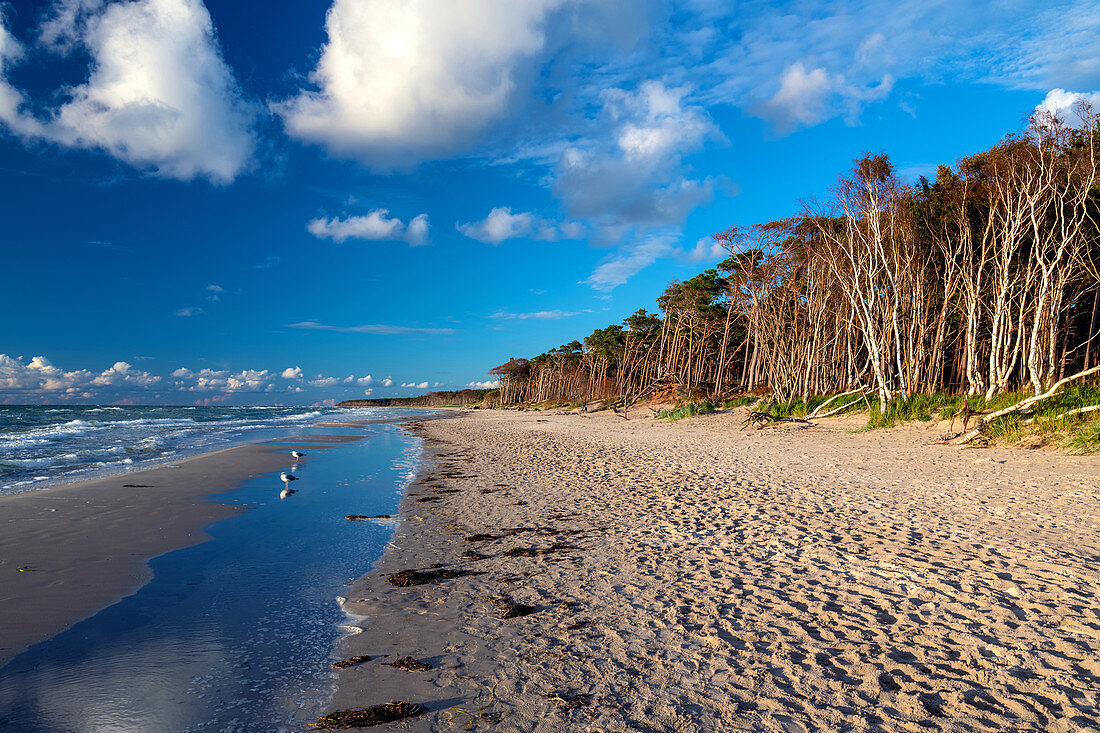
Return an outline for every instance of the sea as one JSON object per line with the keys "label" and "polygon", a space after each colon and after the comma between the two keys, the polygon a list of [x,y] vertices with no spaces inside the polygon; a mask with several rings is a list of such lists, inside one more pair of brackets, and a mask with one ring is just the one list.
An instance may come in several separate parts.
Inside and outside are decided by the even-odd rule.
{"label": "sea", "polygon": [[[431,411],[399,408],[323,408],[149,407],[116,409],[88,407],[3,408],[0,455],[6,492],[35,490],[48,484],[134,469],[244,442],[266,443],[288,455],[285,469],[297,475],[295,495],[280,499],[279,471],[255,477],[230,492],[209,498],[245,510],[205,528],[211,540],[151,559],[152,580],[128,597],[20,654],[0,669],[0,729],[26,733],[174,732],[290,733],[314,729],[313,721],[326,712],[336,683],[333,663],[340,638],[370,621],[349,616],[342,605],[350,585],[373,567],[393,535],[397,520],[346,521],[345,515],[396,515],[402,495],[421,467],[421,439],[401,428],[404,421],[434,417]],[[293,462],[285,436],[335,434],[364,438],[310,451],[304,461]],[[357,429],[315,425],[336,419],[371,421]]]}
{"label": "sea", "polygon": [[329,420],[360,420],[395,413],[387,408],[186,406],[0,406],[0,496],[89,478],[138,470],[163,462],[259,440],[294,435],[302,427]]}

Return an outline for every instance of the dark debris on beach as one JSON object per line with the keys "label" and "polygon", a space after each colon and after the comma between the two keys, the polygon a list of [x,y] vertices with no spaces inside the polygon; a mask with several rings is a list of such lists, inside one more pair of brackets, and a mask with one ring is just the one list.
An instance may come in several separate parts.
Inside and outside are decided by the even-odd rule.
{"label": "dark debris on beach", "polygon": [[409,569],[392,574],[387,577],[388,582],[395,586],[402,587],[407,587],[434,583],[444,580],[483,574],[479,572],[469,570],[444,568],[424,571]]}
{"label": "dark debris on beach", "polygon": [[366,662],[371,661],[372,657],[367,655],[357,655],[332,663],[330,667],[337,669],[344,669]]}
{"label": "dark debris on beach", "polygon": [[344,729],[375,726],[419,715],[427,711],[423,705],[401,701],[393,700],[365,708],[343,710],[334,712],[317,719],[318,726],[323,729]]}
{"label": "dark debris on beach", "polygon": [[387,663],[388,666],[411,672],[419,672],[431,670],[432,666],[429,664],[418,660],[410,656],[405,656],[391,663]]}

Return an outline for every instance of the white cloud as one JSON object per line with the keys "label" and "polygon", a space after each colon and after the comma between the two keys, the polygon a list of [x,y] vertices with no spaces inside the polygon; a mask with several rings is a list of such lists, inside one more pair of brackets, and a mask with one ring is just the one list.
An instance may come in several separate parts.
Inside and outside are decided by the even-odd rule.
{"label": "white cloud", "polygon": [[304,321],[287,325],[286,327],[307,330],[318,330],[348,333],[363,333],[381,335],[446,335],[455,333],[456,329],[446,328],[427,328],[411,327],[381,324],[370,324],[344,327],[327,325],[311,321]]}
{"label": "white cloud", "polygon": [[[78,47],[92,58],[87,82],[64,91],[68,99],[42,121],[21,109],[22,97],[6,84],[0,84],[0,120],[19,136],[48,140],[67,147],[98,149],[137,168],[163,177],[187,180],[204,177],[216,184],[228,184],[249,165],[256,144],[252,129],[256,111],[244,99],[229,67],[221,56],[211,18],[201,0],[142,0],[108,3],[103,0],[69,0],[58,4],[53,20],[43,27],[43,42],[62,53]],[[17,56],[9,35],[0,31],[0,68],[5,70]]]}
{"label": "white cloud", "polygon": [[497,244],[510,239],[524,238],[545,241],[557,241],[563,239],[577,239],[583,235],[583,226],[578,222],[555,223],[528,212],[513,213],[510,207],[494,207],[485,219],[475,222],[456,224],[458,231],[471,238],[486,243]]}
{"label": "white cloud", "polygon": [[564,150],[555,173],[554,189],[564,202],[571,216],[586,219],[602,228],[605,239],[620,238],[630,227],[679,225],[691,210],[710,199],[713,191],[713,181],[688,178],[681,161],[682,156],[700,148],[706,138],[720,134],[702,108],[685,103],[687,88],[670,88],[658,82],[646,81],[633,93],[617,89],[606,90],[602,95],[602,119],[611,129],[610,139],[602,141],[585,141]]}
{"label": "white cloud", "polygon": [[402,383],[400,387],[408,388],[425,389],[429,387],[429,383],[426,381],[418,383],[411,382],[407,383]]}
{"label": "white cloud", "polygon": [[92,380],[92,384],[98,386],[118,386],[122,385],[144,387],[160,382],[161,378],[144,371],[133,369],[129,363],[120,360]]}
{"label": "white cloud", "polygon": [[205,289],[210,292],[215,293],[223,293],[225,289],[220,286],[215,284],[208,284]]}
{"label": "white cloud", "polygon": [[672,259],[687,263],[715,263],[725,258],[728,254],[723,247],[709,237],[700,238],[690,250],[678,246],[678,237],[668,233],[657,233],[645,237],[638,242],[621,248],[601,262],[584,282],[599,291],[607,292],[623,284],[631,277],[660,259]]}
{"label": "white cloud", "polygon": [[709,261],[716,262],[720,260],[725,259],[728,255],[727,251],[720,244],[710,237],[703,237],[698,240],[693,250],[687,253],[686,260],[694,262],[705,262]]}
{"label": "white cloud", "polygon": [[1058,117],[1071,124],[1079,124],[1081,120],[1077,112],[1077,108],[1082,102],[1092,107],[1094,113],[1100,113],[1100,92],[1070,92],[1060,88],[1056,88],[1049,91],[1044,99],[1036,108],[1035,112],[1047,113]]}
{"label": "white cloud", "polygon": [[330,219],[320,218],[311,220],[307,225],[307,230],[317,238],[330,238],[339,243],[351,238],[370,241],[403,240],[414,246],[426,244],[428,239],[429,223],[427,214],[420,214],[409,222],[408,226],[396,217],[389,217],[387,209],[374,209],[364,216],[353,216],[342,219],[334,217]]}
{"label": "white cloud", "polygon": [[412,246],[421,246],[427,244],[429,240],[429,232],[430,226],[427,214],[419,214],[410,221],[406,229],[405,236],[405,240]]}
{"label": "white cloud", "polygon": [[225,391],[230,392],[268,392],[274,390],[274,385],[272,381],[274,377],[268,370],[244,370],[238,373],[227,376],[225,380]]}
{"label": "white cloud", "polygon": [[151,387],[161,381],[161,377],[134,368],[126,361],[118,361],[109,368],[99,373],[83,370],[65,371],[53,365],[46,357],[36,356],[27,362],[0,353],[0,392],[35,394],[47,393],[69,397],[87,397],[89,390],[105,387],[120,389],[139,389]]}
{"label": "white cloud", "polygon": [[491,381],[471,381],[465,386],[475,389],[489,389],[496,388],[500,386],[499,380],[495,380]]}
{"label": "white cloud", "polygon": [[[344,389],[369,387],[373,381],[371,376],[359,377],[351,375],[345,379],[319,374],[307,381],[302,381],[300,367],[278,371],[247,369],[238,370],[178,367],[164,377],[135,368],[129,362],[120,360],[101,372],[84,369],[69,371],[56,367],[44,356],[36,356],[28,361],[0,353],[0,397],[18,402],[37,397],[42,400],[63,399],[94,399],[108,401],[124,396],[128,399],[162,401],[165,394],[195,393],[261,395],[296,393],[303,391],[303,386],[324,389],[340,386]],[[392,381],[387,377],[382,386],[392,386]]]}
{"label": "white cloud", "polygon": [[21,109],[25,102],[23,94],[7,82],[7,72],[24,58],[25,53],[23,47],[10,33],[6,28],[4,7],[0,5],[0,123],[4,124],[17,135],[30,136],[40,134],[41,126],[36,119],[24,113]]}
{"label": "white cloud", "polygon": [[197,315],[201,315],[204,311],[201,307],[189,306],[180,309],[175,312],[175,316],[186,317],[192,317]]}
{"label": "white cloud", "polygon": [[422,0],[413,4],[404,0],[334,0],[325,18],[328,40],[310,80],[317,87],[275,106],[292,136],[324,145],[336,153],[357,158],[378,169],[406,168],[426,159],[447,157],[471,148],[509,109],[524,65],[545,48],[544,20],[553,11],[568,0]]}
{"label": "white cloud", "polygon": [[490,316],[495,319],[542,320],[556,320],[576,316],[580,312],[570,312],[558,310],[518,313],[500,312],[494,313]]}
{"label": "white cloud", "polygon": [[381,381],[382,386],[387,388],[392,386],[393,384],[393,380],[388,377]]}
{"label": "white cloud", "polygon": [[597,267],[585,282],[595,289],[607,292],[625,283],[628,279],[660,258],[672,256],[675,251],[672,237],[668,235],[653,235],[634,245],[622,249],[609,257]]}
{"label": "white cloud", "polygon": [[773,121],[777,132],[786,133],[800,127],[812,126],[843,113],[849,124],[856,124],[864,103],[881,100],[888,96],[893,87],[894,79],[888,73],[873,85],[857,86],[848,84],[843,75],[830,76],[824,68],[807,69],[803,62],[799,61],[788,66],[780,77],[780,88],[769,100],[760,107],[760,115]]}

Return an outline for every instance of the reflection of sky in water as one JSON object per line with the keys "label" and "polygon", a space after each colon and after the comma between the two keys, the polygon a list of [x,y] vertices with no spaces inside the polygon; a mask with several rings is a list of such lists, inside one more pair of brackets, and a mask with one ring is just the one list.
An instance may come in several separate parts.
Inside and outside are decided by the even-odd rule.
{"label": "reflection of sky in water", "polygon": [[[151,562],[155,580],[130,597],[19,656],[0,671],[0,728],[23,732],[279,731],[301,730],[320,712],[329,694],[331,651],[345,617],[336,600],[344,585],[367,571],[387,543],[393,526],[384,522],[347,522],[345,514],[394,514],[403,487],[416,470],[420,453],[419,441],[390,425],[375,425],[367,441],[311,451],[314,460],[295,468],[297,493],[280,502],[278,474],[258,478],[225,499],[257,508],[209,528],[214,541],[168,554]],[[349,432],[328,428],[316,432]]]}

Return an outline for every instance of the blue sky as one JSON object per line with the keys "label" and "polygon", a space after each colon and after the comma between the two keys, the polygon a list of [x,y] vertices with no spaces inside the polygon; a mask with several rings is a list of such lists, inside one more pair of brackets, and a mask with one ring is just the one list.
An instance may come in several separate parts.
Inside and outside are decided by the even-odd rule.
{"label": "blue sky", "polygon": [[603,0],[272,0],[259,6],[234,0],[0,1],[0,304],[0,402],[311,403],[322,399],[399,395],[485,382],[487,370],[513,356],[532,356],[648,307],[671,280],[689,277],[723,258],[708,236],[733,224],[751,224],[796,213],[805,202],[821,197],[863,151],[885,151],[908,180],[995,143],[1042,104],[1057,111],[1100,89],[1100,4],[1093,2],[756,2]]}

